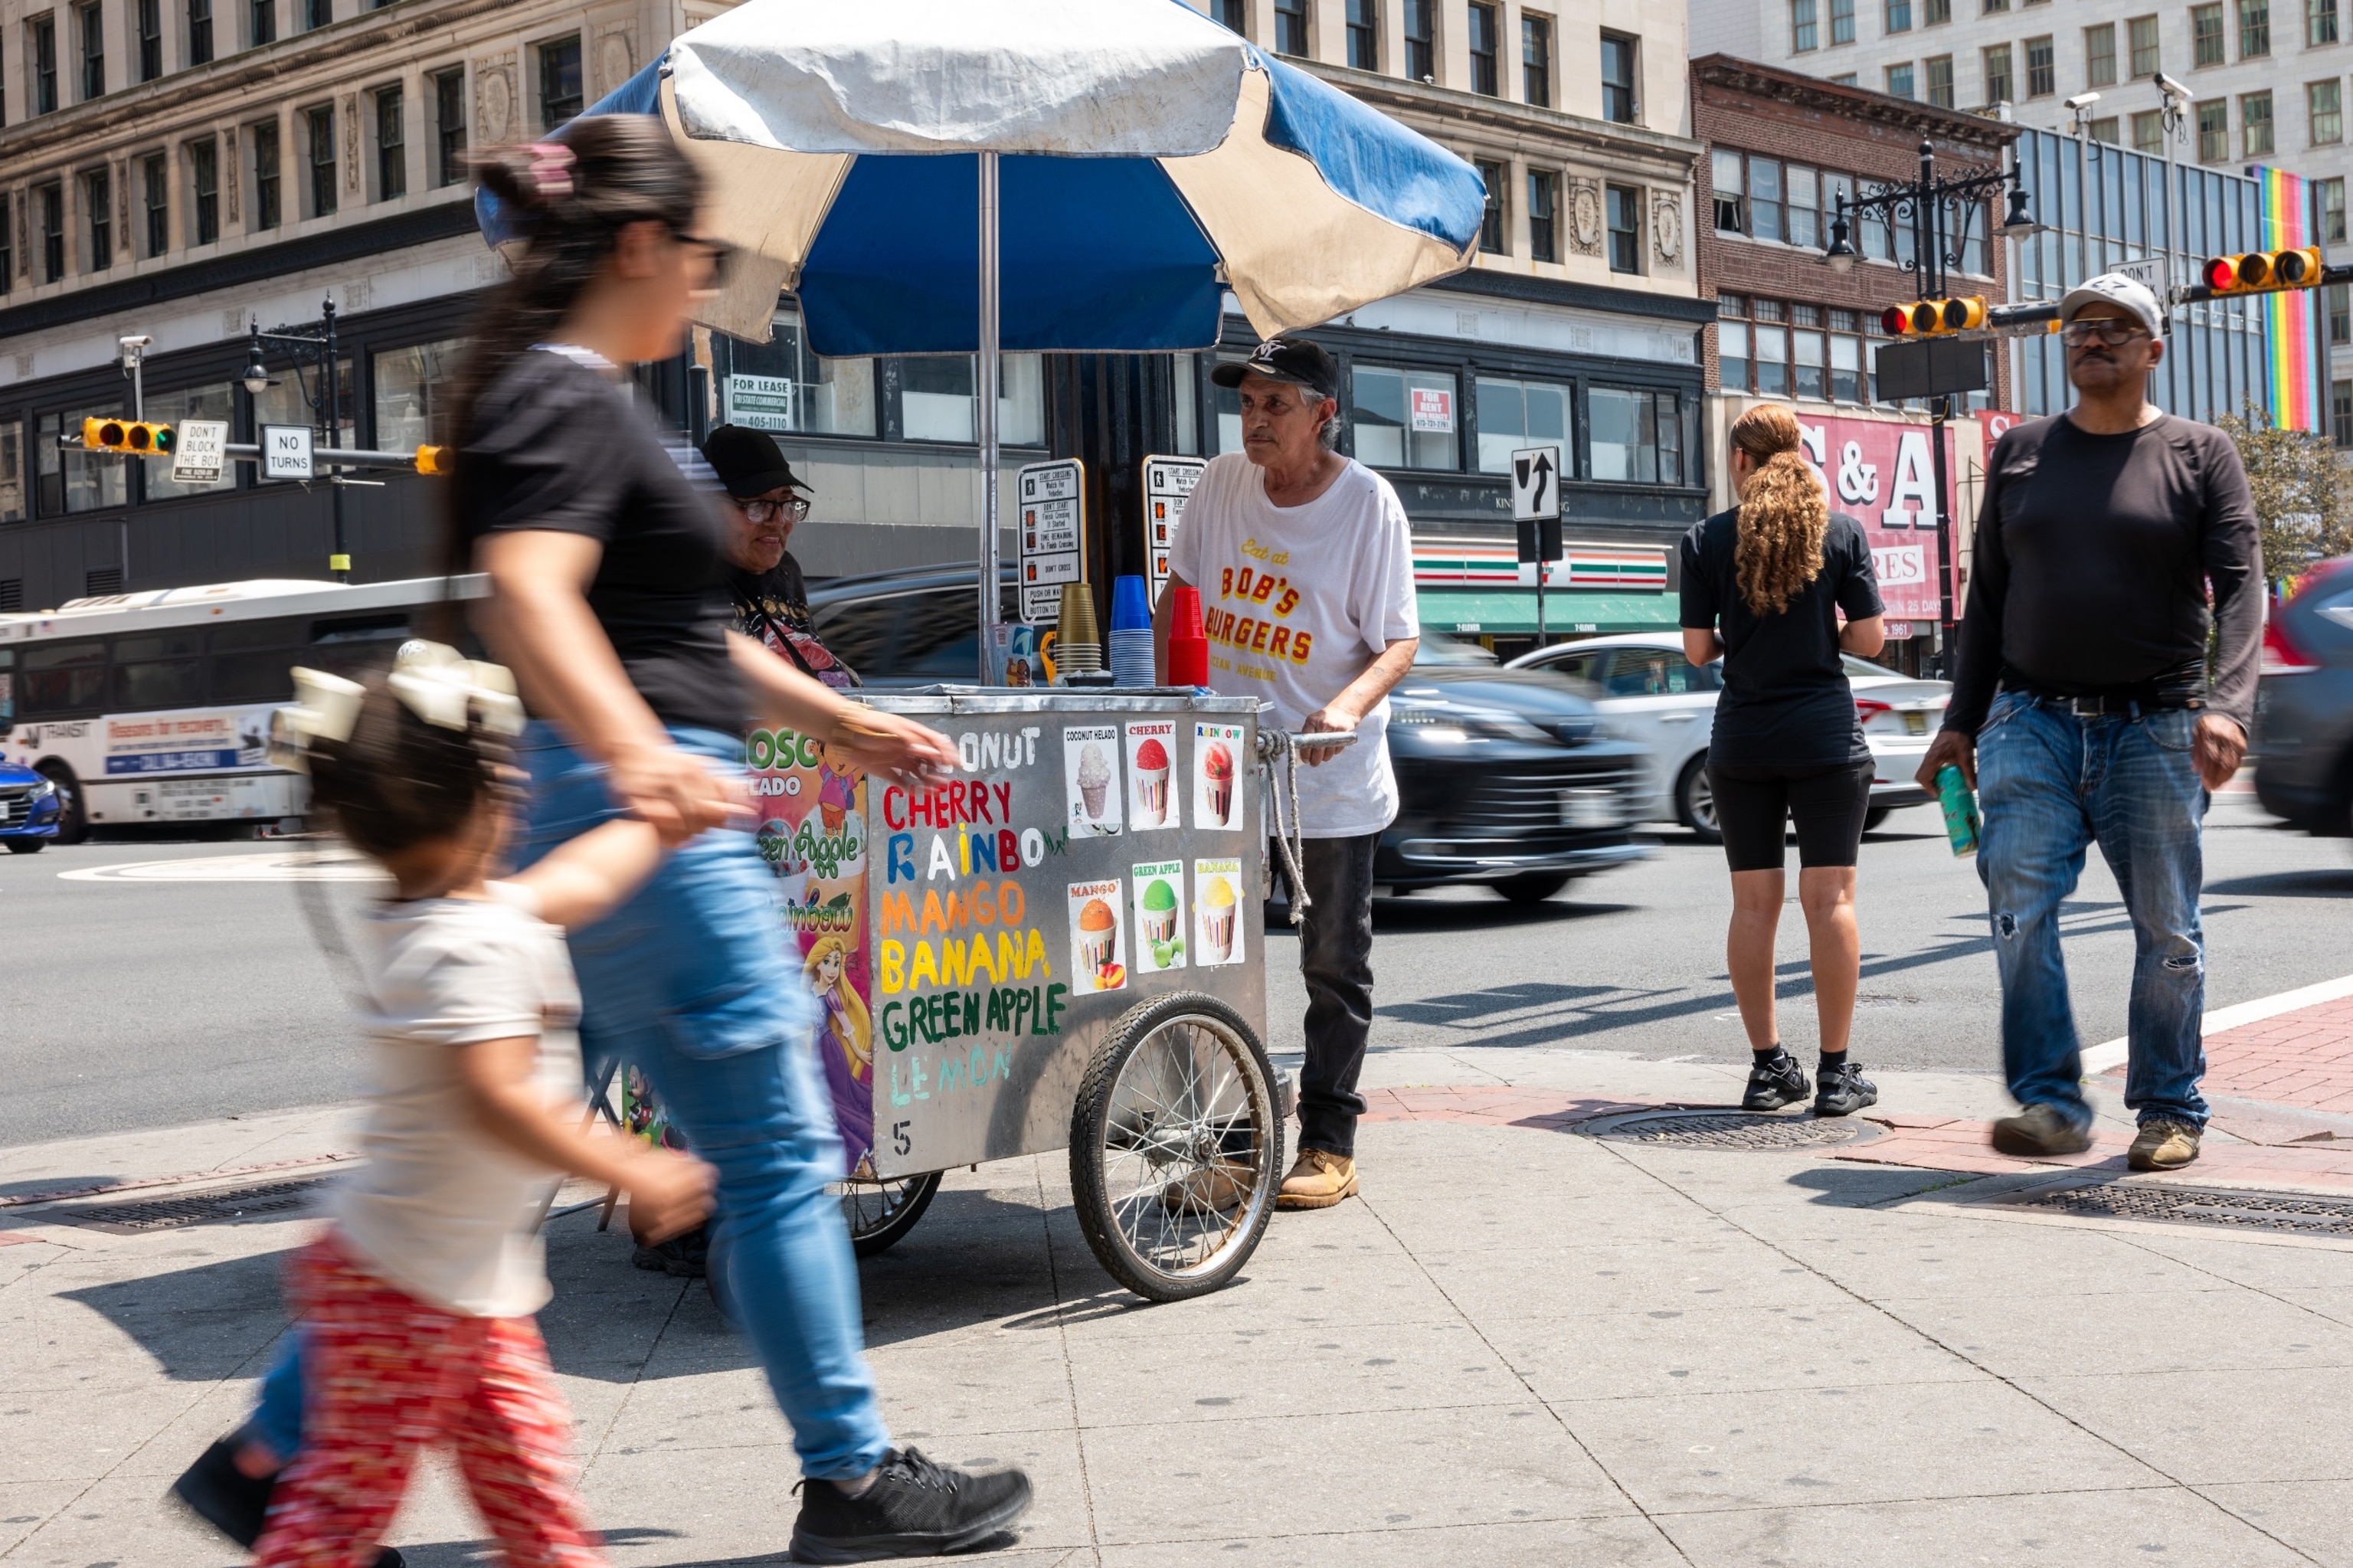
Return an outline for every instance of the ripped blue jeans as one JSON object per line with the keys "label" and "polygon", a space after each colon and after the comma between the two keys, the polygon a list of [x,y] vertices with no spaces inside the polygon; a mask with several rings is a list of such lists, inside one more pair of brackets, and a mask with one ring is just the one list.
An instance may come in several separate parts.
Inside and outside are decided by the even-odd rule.
{"label": "ripped blue jeans", "polygon": [[2081,1088],[2081,1044],[2072,1010],[2058,921],[2061,902],[2075,890],[2089,844],[2097,842],[2121,890],[2135,936],[2136,957],[2128,1009],[2129,1057],[2125,1102],[2144,1122],[2163,1117],[2202,1128],[2209,1111],[2201,1094],[2204,956],[2199,902],[2202,879],[2201,825],[2209,800],[2191,756],[2195,713],[2175,708],[2084,718],[2017,691],[1999,694],[1976,740],[1983,829],[1977,867],[1987,889],[2001,990],[2004,1065],[2010,1090],[2021,1105],[2050,1104],[2086,1128],[2093,1115]]}

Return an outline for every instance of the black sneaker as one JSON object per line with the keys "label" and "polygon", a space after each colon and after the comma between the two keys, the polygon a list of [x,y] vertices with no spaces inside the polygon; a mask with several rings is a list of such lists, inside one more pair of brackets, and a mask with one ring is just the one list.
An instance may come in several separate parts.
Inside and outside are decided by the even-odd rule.
{"label": "black sneaker", "polygon": [[[276,1478],[256,1478],[245,1475],[234,1463],[238,1434],[216,1441],[174,1484],[173,1492],[184,1504],[231,1541],[248,1551],[255,1546],[262,1531]],[[373,1568],[405,1568],[405,1559],[396,1548],[383,1547]]]}
{"label": "black sneaker", "polygon": [[1820,1078],[1813,1107],[1815,1114],[1821,1117],[1843,1117],[1876,1104],[1876,1086],[1861,1076],[1859,1065],[1851,1061],[1823,1072]]}
{"label": "black sneaker", "polygon": [[935,1464],[910,1446],[886,1455],[871,1487],[853,1499],[830,1481],[808,1479],[799,1485],[803,1503],[790,1541],[794,1562],[844,1563],[913,1555],[939,1555],[974,1548],[1005,1529],[1027,1510],[1033,1498],[1030,1481],[1018,1468],[977,1474]]}
{"label": "black sneaker", "polygon": [[699,1226],[658,1244],[638,1244],[632,1257],[635,1267],[684,1278],[704,1277],[707,1272],[709,1233],[708,1226]]}
{"label": "black sneaker", "polygon": [[1812,1088],[1809,1079],[1795,1059],[1784,1053],[1753,1066],[1743,1102],[1743,1108],[1751,1111],[1771,1111],[1805,1099]]}

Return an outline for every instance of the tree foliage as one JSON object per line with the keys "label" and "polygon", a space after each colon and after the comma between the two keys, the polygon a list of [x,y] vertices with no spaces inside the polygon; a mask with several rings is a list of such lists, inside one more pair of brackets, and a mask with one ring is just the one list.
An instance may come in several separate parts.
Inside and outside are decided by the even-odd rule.
{"label": "tree foliage", "polygon": [[2234,440],[2246,471],[2259,523],[2265,573],[2274,581],[2293,580],[2316,562],[2353,553],[2353,476],[2326,436],[2277,428],[2265,409],[2249,400],[2241,415],[2225,416],[2215,422]]}

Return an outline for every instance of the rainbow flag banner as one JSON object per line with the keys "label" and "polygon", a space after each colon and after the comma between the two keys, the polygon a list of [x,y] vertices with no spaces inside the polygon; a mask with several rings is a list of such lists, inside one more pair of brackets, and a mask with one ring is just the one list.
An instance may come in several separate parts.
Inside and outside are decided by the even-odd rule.
{"label": "rainbow flag banner", "polygon": [[[2314,346],[2314,290],[2297,289],[2261,296],[2266,322],[2269,365],[2269,399],[2274,424],[2281,429],[2316,431],[2322,429],[2322,403],[2319,371]],[[2258,181],[2261,247],[2265,251],[2301,248],[2313,243],[2308,184],[2301,175],[2258,164],[2248,171]]]}
{"label": "rainbow flag banner", "polygon": [[[1414,541],[1413,562],[1416,583],[1424,587],[1535,587],[1535,565],[1519,563],[1514,544],[1482,540],[1433,538]],[[1546,577],[1546,588],[1611,589],[1663,592],[1668,577],[1664,549],[1566,544],[1563,561],[1551,564]]]}

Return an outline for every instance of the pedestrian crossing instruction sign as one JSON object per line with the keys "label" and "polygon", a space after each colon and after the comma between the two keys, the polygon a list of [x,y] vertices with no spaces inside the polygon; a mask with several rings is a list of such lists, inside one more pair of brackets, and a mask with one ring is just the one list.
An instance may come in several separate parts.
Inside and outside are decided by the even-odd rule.
{"label": "pedestrian crossing instruction sign", "polygon": [[1155,603],[1169,577],[1169,556],[1173,534],[1182,516],[1187,502],[1207,466],[1205,459],[1154,455],[1144,459],[1146,534],[1150,569],[1150,588]]}
{"label": "pedestrian crossing instruction sign", "polygon": [[1054,622],[1060,615],[1062,585],[1082,580],[1084,574],[1085,541],[1082,463],[1074,458],[1023,466],[1018,472],[1020,620],[1043,626]]}

